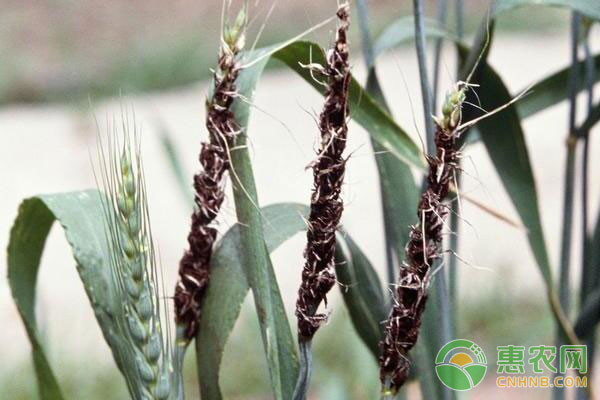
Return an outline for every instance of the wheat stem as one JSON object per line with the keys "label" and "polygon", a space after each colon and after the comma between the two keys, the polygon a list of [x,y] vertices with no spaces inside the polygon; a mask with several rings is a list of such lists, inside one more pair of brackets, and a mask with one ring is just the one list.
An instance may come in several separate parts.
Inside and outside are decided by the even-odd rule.
{"label": "wheat stem", "polygon": [[421,89],[423,104],[423,109],[425,121],[427,152],[429,153],[433,152],[435,148],[434,137],[434,125],[431,116],[433,115],[432,102],[432,94],[427,71],[427,67],[425,43],[424,20],[423,0],[413,0],[415,29],[415,40],[418,63]]}
{"label": "wheat stem", "polygon": [[[462,211],[460,208],[460,203],[457,201],[451,203],[452,211],[450,215],[450,229],[454,234],[451,235],[449,241],[449,249],[452,251],[448,257],[448,269],[449,301],[452,312],[452,319],[454,323],[453,337],[457,335],[459,318],[458,306],[458,278],[459,274],[458,267],[458,258],[452,254],[458,254],[459,240],[459,233],[461,224],[459,222],[459,215]],[[462,40],[464,35],[464,7],[463,0],[455,0],[455,18],[457,37]],[[455,184],[457,191],[460,191],[461,174],[460,159],[456,173],[456,180]],[[458,75],[463,67],[460,63],[460,51],[457,47],[457,63],[456,70]]]}
{"label": "wheat stem", "polygon": [[[434,52],[433,71],[432,106],[432,110],[437,110],[438,95],[440,72],[440,65],[442,48],[443,42],[443,38],[438,38],[435,42]],[[440,25],[445,28],[446,26],[448,4],[448,0],[437,0],[437,19]]]}
{"label": "wheat stem", "polygon": [[[576,143],[577,143],[575,129],[576,128],[577,92],[579,70],[578,66],[578,41],[580,21],[580,16],[575,12],[573,12],[571,26],[571,59],[572,63],[569,78],[569,102],[570,106],[569,115],[569,131],[567,141],[567,158],[565,168],[563,206],[563,223],[561,241],[559,280],[559,295],[560,305],[568,320],[570,304],[570,261],[572,242],[572,234],[574,185],[575,181]],[[557,388],[552,395],[555,400],[560,400],[564,398],[564,388]],[[568,340],[558,328],[557,337],[557,345],[563,344]],[[562,376],[558,372],[556,376]]]}
{"label": "wheat stem", "polygon": [[454,0],[456,1],[455,8],[456,16],[455,14],[456,22],[456,30],[457,36],[459,39],[463,39],[464,33],[464,5],[463,0]]}
{"label": "wheat stem", "polygon": [[[590,265],[591,238],[588,229],[589,207],[588,199],[589,159],[589,130],[585,130],[581,136],[582,143],[581,168],[581,219],[582,223],[581,227],[582,239],[581,257],[582,271],[580,290],[580,306],[583,307],[591,292],[596,279],[592,265]],[[587,115],[589,118],[593,108],[595,71],[592,58],[589,40],[589,30],[591,26],[587,26],[588,31],[584,34],[582,46],[584,51],[585,61],[585,81],[587,89]],[[595,331],[584,338],[584,342],[587,346],[589,371],[594,371],[595,341]],[[589,394],[585,389],[577,389],[577,400],[587,399]]]}
{"label": "wheat stem", "polygon": [[297,382],[293,394],[293,400],[302,400],[306,399],[308,393],[309,385],[312,373],[312,340],[303,340],[299,342],[300,365],[300,369]]}

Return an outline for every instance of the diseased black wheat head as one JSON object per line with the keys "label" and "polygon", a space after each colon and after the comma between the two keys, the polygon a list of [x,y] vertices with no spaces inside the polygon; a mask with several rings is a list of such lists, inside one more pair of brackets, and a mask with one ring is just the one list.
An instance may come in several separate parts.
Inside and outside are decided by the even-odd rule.
{"label": "diseased black wheat head", "polygon": [[394,294],[394,304],[385,325],[384,339],[380,344],[381,351],[380,360],[380,378],[385,387],[395,393],[406,381],[410,366],[408,352],[417,342],[421,320],[427,298],[432,265],[440,257],[443,225],[448,212],[448,206],[443,203],[448,194],[457,164],[458,156],[456,141],[460,134],[459,126],[461,122],[461,108],[464,101],[466,86],[462,86],[447,95],[442,111],[442,119],[435,119],[435,137],[436,155],[426,156],[429,167],[427,186],[419,201],[417,212],[419,222],[412,227],[405,249],[405,260],[401,266]]}
{"label": "diseased black wheat head", "polygon": [[304,253],[305,261],[302,274],[302,282],[299,289],[296,310],[299,337],[308,341],[327,317],[325,314],[318,314],[317,310],[321,301],[326,301],[326,295],[335,283],[335,266],[334,255],[336,244],[336,231],[343,209],[343,202],[340,196],[345,170],[345,160],[342,156],[346,144],[348,109],[348,87],[350,80],[347,33],[349,22],[349,5],[345,3],[338,8],[337,15],[339,21],[335,43],[328,53],[326,67],[321,71],[326,78],[327,88],[324,107],[320,115],[319,126],[321,137],[320,146],[317,158],[313,164],[314,185],[308,222],[307,243]]}
{"label": "diseased black wheat head", "polygon": [[188,341],[196,335],[201,308],[201,302],[209,280],[211,255],[217,232],[214,221],[224,200],[225,174],[230,167],[229,150],[233,146],[240,129],[232,110],[232,104],[237,94],[236,82],[240,69],[237,58],[244,44],[244,29],[246,22],[245,10],[242,10],[232,27],[225,27],[217,67],[214,73],[213,95],[207,100],[207,109],[206,126],[210,139],[202,144],[199,160],[203,170],[194,176],[195,204],[194,211],[191,217],[191,227],[188,237],[189,248],[182,257],[179,268],[179,280],[176,286],[174,298],[176,323],[185,329],[184,336]]}

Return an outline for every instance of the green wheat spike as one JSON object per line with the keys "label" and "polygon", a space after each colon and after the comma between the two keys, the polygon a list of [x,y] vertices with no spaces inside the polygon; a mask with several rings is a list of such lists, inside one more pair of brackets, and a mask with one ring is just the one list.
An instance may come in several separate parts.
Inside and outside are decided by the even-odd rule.
{"label": "green wheat spike", "polygon": [[103,203],[108,243],[111,255],[109,261],[111,278],[116,289],[115,310],[116,333],[125,344],[118,349],[119,366],[124,376],[133,399],[152,400],[181,399],[182,395],[174,390],[174,378],[180,371],[173,368],[171,339],[168,323],[163,324],[162,313],[168,309],[161,304],[157,263],[150,225],[143,168],[140,152],[139,131],[135,123],[135,115],[130,122],[128,111],[123,110],[120,124],[107,120],[107,135],[98,134],[98,149],[100,184],[104,192]]}

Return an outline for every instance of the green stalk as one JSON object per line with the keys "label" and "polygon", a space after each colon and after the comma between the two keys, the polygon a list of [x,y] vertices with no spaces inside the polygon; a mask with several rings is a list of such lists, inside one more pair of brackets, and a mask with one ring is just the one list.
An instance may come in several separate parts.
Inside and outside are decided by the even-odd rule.
{"label": "green stalk", "polygon": [[[433,73],[433,87],[432,94],[433,92],[432,103],[432,110],[437,110],[440,69],[440,63],[441,53],[443,42],[443,38],[439,37],[435,42],[434,52]],[[447,0],[437,0],[437,18],[439,25],[446,28],[447,12],[448,5]]]}
{"label": "green stalk", "polygon": [[[448,287],[449,307],[452,314],[451,320],[453,321],[452,332],[455,338],[458,330],[458,283],[458,259],[454,254],[458,253],[460,221],[457,214],[461,211],[459,206],[458,199],[450,203],[451,210],[450,221],[449,221],[451,233],[449,239],[449,248],[451,251],[447,258],[448,262]],[[457,172],[456,178],[456,182],[457,189],[460,188],[460,173]]]}
{"label": "green stalk", "polygon": [[[581,189],[582,193],[581,197],[582,217],[582,236],[583,240],[582,247],[582,272],[583,270],[581,285],[581,304],[585,303],[585,299],[589,294],[593,288],[593,281],[589,275],[593,272],[588,264],[590,249],[590,238],[588,226],[589,210],[588,198],[589,158],[589,129],[585,129],[580,133],[580,137],[583,143],[583,147],[581,163],[581,169],[582,173],[581,180]],[[588,95],[587,100],[587,112],[588,118],[591,114],[593,109],[594,87],[595,72],[589,44],[589,37],[585,37],[583,44],[585,59],[585,76]]]}
{"label": "green stalk", "polygon": [[312,372],[312,339],[308,340],[299,341],[300,368],[296,385],[293,395],[293,399],[303,400],[307,398]]}
{"label": "green stalk", "polygon": [[[448,288],[450,308],[452,313],[453,329],[453,336],[456,337],[458,326],[458,271],[458,258],[451,253],[448,256],[448,280],[449,290]],[[452,252],[457,253],[459,244],[459,233],[460,225],[458,215],[460,211],[458,201],[451,202],[450,226],[451,233],[449,241],[449,248]],[[464,9],[462,0],[456,0],[456,29],[458,38],[462,40],[464,33]],[[457,58],[457,76],[463,67],[460,63],[460,55]],[[460,172],[457,172],[456,181],[455,183],[458,190],[460,189]]]}
{"label": "green stalk", "polygon": [[[584,305],[594,287],[595,280],[593,268],[590,262],[591,239],[588,228],[589,207],[588,200],[589,152],[589,128],[583,132],[581,139],[583,143],[581,165],[581,197],[582,219],[582,252],[581,256],[582,268],[582,272],[580,290],[580,308]],[[589,43],[589,32],[586,32],[583,42],[583,46],[585,59],[585,81],[587,88],[587,111],[588,117],[592,112],[593,108],[595,71]],[[589,370],[593,372],[593,364],[595,352],[595,335],[593,331],[589,337],[584,338],[584,344],[587,345]],[[584,400],[588,398],[588,393],[583,389],[577,389],[576,399],[580,400]]]}
{"label": "green stalk", "polygon": [[[560,305],[568,319],[570,304],[570,261],[572,242],[572,229],[574,201],[575,166],[576,156],[575,152],[576,148],[576,111],[577,107],[576,90],[578,78],[578,70],[577,66],[578,58],[578,41],[580,21],[580,16],[574,12],[572,16],[571,37],[571,54],[572,64],[569,81],[569,100],[570,104],[569,117],[569,132],[567,140],[567,157],[565,169],[563,207],[563,224],[561,242],[560,269],[559,282],[559,299]],[[560,400],[564,399],[564,388],[557,388],[554,392],[554,400]],[[566,343],[567,339],[561,332],[560,328],[558,328],[557,339],[557,344],[560,345]]]}
{"label": "green stalk", "polygon": [[365,0],[356,0],[357,11],[358,17],[358,22],[361,38],[361,45],[365,62],[368,69],[372,66],[374,68],[375,57],[374,52],[372,41],[368,24],[368,8]]}
{"label": "green stalk", "polygon": [[413,0],[415,29],[415,40],[418,63],[421,89],[426,132],[427,153],[431,153],[435,149],[434,136],[434,128],[432,116],[433,115],[432,104],[432,95],[428,77],[427,68],[425,44],[423,0]]}
{"label": "green stalk", "polygon": [[457,30],[456,30],[458,38],[462,39],[464,35],[464,5],[463,0],[456,0],[456,26]]}
{"label": "green stalk", "polygon": [[[436,289],[440,294],[437,298],[439,304],[440,310],[449,309],[454,317],[450,318],[442,318],[443,332],[449,333],[447,337],[443,337],[441,345],[450,340],[451,332],[453,332],[451,321],[455,321],[454,315],[456,302],[450,300],[449,292],[446,283],[445,271],[441,271],[436,280]],[[434,53],[433,72],[432,107],[432,110],[437,110],[440,70],[440,62],[443,40],[441,37],[435,41]],[[447,11],[447,0],[437,0],[437,19],[441,27],[446,27]],[[431,146],[428,142],[428,148],[431,152]],[[430,115],[426,114],[426,118],[431,119]],[[445,300],[449,300],[447,304],[443,304]],[[454,286],[457,283],[453,282]]]}

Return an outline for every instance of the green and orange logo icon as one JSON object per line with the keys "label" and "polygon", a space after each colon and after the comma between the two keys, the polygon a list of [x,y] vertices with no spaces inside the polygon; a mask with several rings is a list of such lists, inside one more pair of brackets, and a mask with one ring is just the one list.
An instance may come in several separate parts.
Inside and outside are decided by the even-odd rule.
{"label": "green and orange logo icon", "polygon": [[438,353],[436,359],[436,372],[438,377],[443,384],[449,388],[458,391],[464,391],[472,389],[482,381],[485,375],[487,368],[487,361],[483,350],[476,344],[470,340],[462,339],[458,339],[450,342],[443,346]]}

